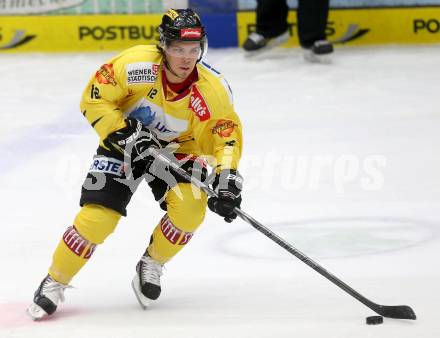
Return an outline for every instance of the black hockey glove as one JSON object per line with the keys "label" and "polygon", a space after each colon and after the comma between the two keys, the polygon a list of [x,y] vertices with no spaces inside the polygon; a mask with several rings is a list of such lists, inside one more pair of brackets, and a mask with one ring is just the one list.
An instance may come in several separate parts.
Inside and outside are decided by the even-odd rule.
{"label": "black hockey glove", "polygon": [[240,208],[242,199],[241,194],[243,179],[241,175],[236,170],[230,169],[224,169],[218,174],[217,174],[212,186],[218,197],[209,197],[208,204],[209,209],[223,217],[226,222],[230,223],[237,217],[236,213],[233,211],[235,207]]}
{"label": "black hockey glove", "polygon": [[127,118],[126,120],[127,126],[110,134],[105,140],[104,143],[108,148],[119,153],[123,154],[125,159],[129,159],[132,166],[133,176],[137,177],[145,172],[154,160],[146,151],[151,147],[156,148],[162,148],[162,144],[158,139],[154,132],[143,126],[141,122],[135,119]]}

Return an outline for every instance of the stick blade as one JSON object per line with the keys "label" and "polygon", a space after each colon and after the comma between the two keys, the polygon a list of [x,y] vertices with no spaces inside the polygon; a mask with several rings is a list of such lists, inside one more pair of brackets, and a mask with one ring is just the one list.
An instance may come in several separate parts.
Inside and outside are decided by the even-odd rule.
{"label": "stick blade", "polygon": [[384,317],[398,319],[405,319],[416,320],[416,315],[412,308],[408,306],[404,305],[396,306],[387,306],[381,305],[376,309],[375,310],[376,312]]}

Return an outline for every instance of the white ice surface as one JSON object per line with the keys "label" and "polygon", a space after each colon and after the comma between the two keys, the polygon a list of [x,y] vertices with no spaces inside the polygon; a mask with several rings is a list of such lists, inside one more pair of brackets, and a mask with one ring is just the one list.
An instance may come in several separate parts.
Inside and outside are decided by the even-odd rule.
{"label": "white ice surface", "polygon": [[382,326],[365,326],[365,317],[374,313],[240,220],[228,225],[211,213],[187,247],[168,265],[163,278],[163,294],[154,307],[145,312],[140,309],[130,287],[135,265],[146,245],[152,230],[162,215],[146,186],[138,191],[129,207],[129,216],[121,221],[115,233],[97,250],[89,263],[72,282],[75,288],[66,292],[66,299],[52,319],[37,323],[30,321],[24,312],[37,286],[46,273],[53,251],[65,228],[70,225],[77,211],[81,185],[97,145],[97,137],[79,111],[79,97],[89,77],[111,54],[0,55],[0,139],[1,239],[0,338],[116,337],[204,337],[302,337],[365,337],[432,338],[440,336],[439,308],[440,302],[440,215],[440,133],[440,46],[337,49],[332,65],[305,64],[298,50],[279,50],[256,60],[245,59],[239,49],[211,50],[208,61],[225,74],[234,92],[236,109],[242,119],[245,139],[242,166],[245,182],[243,209],[373,301],[388,305],[410,304],[419,316],[416,322],[386,319]]}

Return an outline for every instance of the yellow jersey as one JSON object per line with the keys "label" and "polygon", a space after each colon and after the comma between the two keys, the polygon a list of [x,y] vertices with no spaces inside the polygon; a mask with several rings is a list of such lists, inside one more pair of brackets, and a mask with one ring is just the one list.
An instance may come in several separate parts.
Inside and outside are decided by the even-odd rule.
{"label": "yellow jersey", "polygon": [[126,126],[125,118],[130,117],[135,118],[157,134],[158,138],[165,141],[178,143],[179,148],[176,152],[208,157],[217,171],[224,169],[237,169],[242,150],[242,128],[240,120],[234,109],[232,92],[226,80],[222,74],[203,61],[196,63],[197,79],[187,91],[179,94],[174,92],[167,86],[163,69],[164,65],[162,52],[155,45],[140,45],[126,50],[102,65],[92,77],[83,93],[80,106],[82,113],[98,134],[101,146],[109,134]]}

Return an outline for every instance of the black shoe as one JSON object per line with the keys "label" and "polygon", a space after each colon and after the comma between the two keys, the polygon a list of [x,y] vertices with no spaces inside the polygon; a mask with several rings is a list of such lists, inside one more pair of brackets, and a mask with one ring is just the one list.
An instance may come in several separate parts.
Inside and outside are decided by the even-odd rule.
{"label": "black shoe", "polygon": [[277,46],[287,41],[289,37],[289,32],[287,31],[280,35],[272,38],[266,38],[262,35],[254,32],[250,34],[242,46],[245,51],[250,52],[254,52],[266,50]]}
{"label": "black shoe", "polygon": [[313,45],[311,46],[311,50],[314,54],[319,55],[329,54],[333,52],[334,51],[332,43],[326,40],[317,40],[319,41],[315,41]]}
{"label": "black shoe", "polygon": [[331,63],[330,54],[334,52],[333,44],[326,40],[318,40],[313,43],[313,45],[304,48],[304,57],[307,61],[315,63]]}

